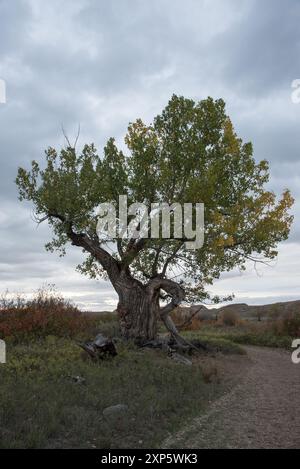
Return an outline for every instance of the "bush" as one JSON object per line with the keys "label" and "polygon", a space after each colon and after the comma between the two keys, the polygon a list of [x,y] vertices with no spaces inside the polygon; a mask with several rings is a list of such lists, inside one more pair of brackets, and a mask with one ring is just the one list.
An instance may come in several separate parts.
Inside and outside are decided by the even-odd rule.
{"label": "bush", "polygon": [[11,338],[15,340],[23,340],[27,337],[35,337],[39,338],[54,335],[60,337],[73,337],[81,333],[85,333],[96,325],[96,319],[83,314],[78,308],[67,301],[55,292],[53,288],[47,289],[44,288],[39,290],[32,300],[27,300],[23,299],[19,296],[9,300],[3,297],[0,307],[0,337],[5,338]]}
{"label": "bush", "polygon": [[300,336],[300,312],[295,312],[297,313],[290,313],[285,316],[285,317],[274,322],[273,326],[274,332],[276,335],[285,336],[289,336],[295,338],[299,338]]}
{"label": "bush", "polygon": [[239,320],[239,318],[237,314],[233,311],[229,309],[226,309],[221,315],[220,320],[223,325],[228,326],[234,326],[238,324]]}

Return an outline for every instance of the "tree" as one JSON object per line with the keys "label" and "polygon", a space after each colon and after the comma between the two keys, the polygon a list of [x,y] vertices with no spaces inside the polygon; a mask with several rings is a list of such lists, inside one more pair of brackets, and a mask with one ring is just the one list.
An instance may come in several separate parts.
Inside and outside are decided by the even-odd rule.
{"label": "tree", "polygon": [[[46,150],[46,166],[43,170],[35,160],[30,171],[19,168],[16,181],[19,191],[19,198],[33,202],[38,223],[47,220],[55,236],[46,247],[50,250],[58,249],[63,255],[68,242],[81,248],[87,255],[83,264],[78,267],[80,271],[92,277],[103,276],[111,282],[119,297],[117,310],[123,337],[150,340],[156,338],[158,319],[162,320],[175,339],[180,339],[170,316],[171,311],[183,301],[202,301],[210,297],[206,289],[224,271],[228,271],[237,266],[244,270],[247,260],[272,259],[277,255],[276,247],[279,241],[287,239],[292,219],[288,212],[294,201],[287,189],[278,202],[274,193],[264,188],[269,178],[267,161],[256,162],[252,155],[252,144],[243,142],[238,138],[226,113],[224,100],[206,99],[198,102],[173,95],[165,109],[147,126],[140,119],[130,124],[125,140],[128,150],[126,155],[117,148],[114,139],[109,139],[104,149],[104,156],[99,158],[94,144],[85,145],[80,155],[70,143],[59,153],[51,147]],[[205,240],[202,249],[190,250],[186,248],[184,237],[165,239],[161,235],[156,239],[139,238],[108,240],[97,235],[97,219],[96,208],[103,202],[117,202],[120,194],[128,195],[128,203],[143,202],[149,205],[153,202],[205,204]]]}

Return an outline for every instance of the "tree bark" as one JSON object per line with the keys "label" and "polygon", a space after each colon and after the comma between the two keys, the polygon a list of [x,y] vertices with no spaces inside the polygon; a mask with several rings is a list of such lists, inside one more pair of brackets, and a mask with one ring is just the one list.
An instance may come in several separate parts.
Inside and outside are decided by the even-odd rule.
{"label": "tree bark", "polygon": [[[184,292],[178,284],[172,281],[158,277],[152,278],[146,286],[142,284],[124,273],[119,276],[118,280],[114,286],[119,296],[119,301],[117,309],[122,334],[125,339],[133,339],[137,342],[143,342],[155,340],[157,337],[159,319],[163,322],[167,330],[176,341],[181,340],[175,325],[169,315],[176,306],[181,302],[184,297]],[[162,289],[171,297],[171,301],[167,305],[160,307],[159,301]]]}
{"label": "tree bark", "polygon": [[133,339],[137,342],[141,342],[155,339],[157,335],[158,305],[158,295],[152,292],[144,285],[140,282],[134,279],[126,272],[122,272],[114,285],[119,297],[119,301],[117,309],[121,331],[124,338],[129,339]]}
{"label": "tree bark", "polygon": [[[133,340],[140,345],[144,345],[153,343],[158,344],[157,337],[159,319],[165,326],[170,335],[169,343],[177,349],[189,352],[193,350],[199,352],[199,347],[205,349],[207,348],[199,342],[197,347],[180,335],[170,315],[174,308],[180,304],[184,298],[184,291],[178,283],[158,276],[150,280],[148,284],[144,285],[131,277],[121,274],[115,287],[119,295],[119,301],[117,310],[122,334],[124,338]],[[171,299],[169,303],[161,307],[159,301],[161,294],[163,290]]]}

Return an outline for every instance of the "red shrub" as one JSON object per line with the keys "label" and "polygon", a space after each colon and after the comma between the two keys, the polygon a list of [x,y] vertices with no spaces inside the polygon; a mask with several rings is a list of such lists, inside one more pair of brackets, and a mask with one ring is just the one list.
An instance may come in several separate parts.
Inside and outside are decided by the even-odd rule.
{"label": "red shrub", "polygon": [[81,332],[85,332],[96,320],[81,313],[79,309],[53,292],[53,290],[48,291],[44,289],[39,291],[33,300],[26,301],[19,298],[11,300],[2,300],[2,304],[0,308],[0,337],[7,338],[7,337],[18,338],[34,335],[36,337],[44,337],[48,335],[52,335],[68,337],[73,337]]}

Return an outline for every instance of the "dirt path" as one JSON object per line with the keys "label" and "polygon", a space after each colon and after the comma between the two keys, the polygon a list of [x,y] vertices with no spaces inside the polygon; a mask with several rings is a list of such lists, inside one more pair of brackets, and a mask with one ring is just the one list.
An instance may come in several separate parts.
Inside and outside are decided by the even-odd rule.
{"label": "dirt path", "polygon": [[300,448],[300,364],[296,365],[291,362],[291,354],[282,350],[254,347],[245,347],[252,364],[248,372],[239,385],[227,394],[213,403],[207,412],[177,434],[168,438],[163,444],[163,448]]}

